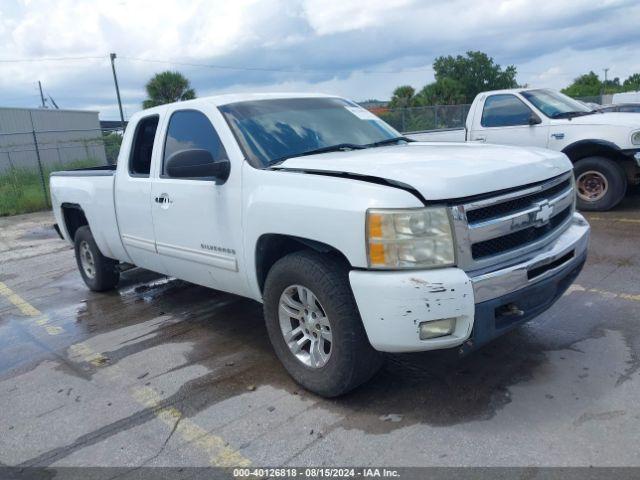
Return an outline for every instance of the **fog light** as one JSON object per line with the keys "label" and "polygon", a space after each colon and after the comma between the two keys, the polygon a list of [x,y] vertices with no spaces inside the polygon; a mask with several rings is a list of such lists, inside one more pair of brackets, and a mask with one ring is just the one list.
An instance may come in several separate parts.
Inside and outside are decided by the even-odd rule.
{"label": "fog light", "polygon": [[419,323],[419,338],[422,340],[430,339],[444,336],[452,334],[455,329],[456,318],[449,318],[438,320]]}
{"label": "fog light", "polygon": [[640,152],[636,152],[634,155],[634,158],[638,166],[640,167]]}

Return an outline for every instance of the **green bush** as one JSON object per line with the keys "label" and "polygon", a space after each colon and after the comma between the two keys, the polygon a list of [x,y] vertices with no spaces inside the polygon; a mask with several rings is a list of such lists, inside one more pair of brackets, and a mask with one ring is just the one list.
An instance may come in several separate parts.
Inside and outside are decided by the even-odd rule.
{"label": "green bush", "polygon": [[[37,168],[12,168],[0,173],[0,217],[43,210],[48,208],[43,191],[39,172]],[[68,170],[76,168],[85,168],[100,165],[101,161],[94,159],[84,159],[62,164],[56,164],[48,165],[43,168],[45,177],[47,199],[49,199],[49,176],[52,171]]]}

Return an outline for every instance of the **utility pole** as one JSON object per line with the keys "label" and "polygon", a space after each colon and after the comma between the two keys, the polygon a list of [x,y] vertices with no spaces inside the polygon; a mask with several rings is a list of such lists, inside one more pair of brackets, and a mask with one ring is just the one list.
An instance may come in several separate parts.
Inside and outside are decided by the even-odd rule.
{"label": "utility pole", "polygon": [[125,123],[122,106],[118,83],[115,67],[114,61],[116,57],[116,53],[110,53],[110,58],[115,86],[120,115],[121,121],[121,125],[124,132],[125,127]]}
{"label": "utility pole", "polygon": [[47,108],[46,106],[45,99],[43,94],[41,82],[38,79],[38,84],[41,100],[42,104],[42,108]]}
{"label": "utility pole", "polygon": [[609,70],[609,68],[604,68],[604,78],[603,91],[603,95],[606,94],[607,79],[607,75]]}

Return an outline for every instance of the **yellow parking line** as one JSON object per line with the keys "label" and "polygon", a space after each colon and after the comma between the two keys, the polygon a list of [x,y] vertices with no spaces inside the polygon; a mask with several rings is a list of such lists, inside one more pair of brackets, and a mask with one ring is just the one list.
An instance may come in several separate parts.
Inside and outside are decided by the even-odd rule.
{"label": "yellow parking line", "polygon": [[[170,406],[162,406],[162,396],[151,387],[133,386],[131,393],[132,398],[145,408],[150,408],[158,418],[170,427],[188,443],[193,443],[205,453],[213,466],[226,467],[245,467],[251,464],[250,460],[244,457],[230,446],[221,437],[211,434],[191,420],[185,417],[177,408]],[[65,332],[62,327],[49,324],[49,318],[18,295],[5,284],[0,281],[0,294],[20,310],[25,315],[36,319],[35,324],[43,328],[48,335],[57,335]],[[101,353],[93,351],[86,343],[80,342],[69,347],[72,361],[76,358],[91,364],[96,367],[110,367],[103,371],[112,382],[126,377],[117,365],[110,365],[108,358]]]}
{"label": "yellow parking line", "polygon": [[25,316],[35,317],[43,315],[40,311],[31,305],[10,289],[7,285],[0,281],[0,294],[6,298],[10,302],[20,310]]}
{"label": "yellow parking line", "polygon": [[640,223],[640,219],[624,218],[613,218],[597,216],[589,216],[586,218],[590,221],[610,221],[614,222],[631,223]]}
{"label": "yellow parking line", "polygon": [[157,417],[178,433],[184,440],[197,446],[208,454],[210,462],[213,466],[226,467],[249,466],[251,462],[229,446],[222,438],[209,433],[189,419],[183,417],[182,413],[174,407],[167,407],[161,406],[162,398],[154,389],[147,387],[136,387],[133,391],[133,397],[140,403],[153,410]]}
{"label": "yellow parking line", "polygon": [[574,284],[569,287],[567,294],[577,291],[595,293],[608,298],[618,298],[631,301],[636,301],[640,302],[640,294],[617,293],[596,288],[586,288],[578,284]]}

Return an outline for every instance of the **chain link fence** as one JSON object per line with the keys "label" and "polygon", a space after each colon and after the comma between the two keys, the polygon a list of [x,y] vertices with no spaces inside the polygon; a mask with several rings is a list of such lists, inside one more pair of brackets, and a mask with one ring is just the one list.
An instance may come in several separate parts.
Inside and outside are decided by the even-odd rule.
{"label": "chain link fence", "polygon": [[584,103],[590,103],[602,105],[604,103],[604,99],[602,95],[595,95],[597,96],[592,96],[572,97],[576,100],[578,100]]}
{"label": "chain link fence", "polygon": [[470,108],[470,104],[460,104],[458,105],[443,105],[416,107],[398,108],[375,107],[369,109],[375,114],[387,122],[397,130],[405,133],[429,130],[456,128],[463,128],[464,126],[467,114]]}
{"label": "chain link fence", "polygon": [[40,210],[50,206],[49,193],[49,174],[53,171],[96,166],[116,163],[122,137],[122,129],[78,129],[74,130],[49,130],[0,133],[0,216],[10,215]]}

